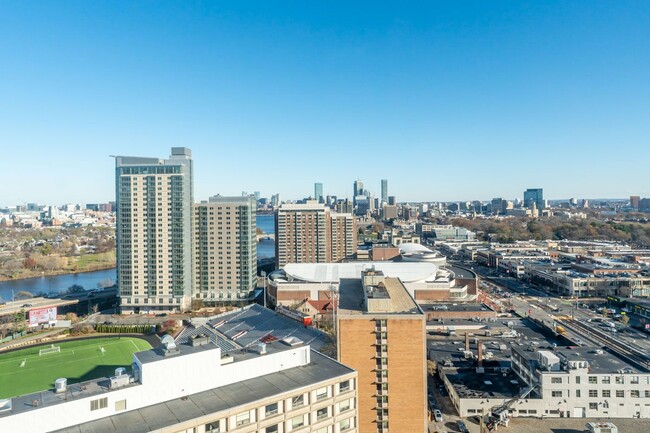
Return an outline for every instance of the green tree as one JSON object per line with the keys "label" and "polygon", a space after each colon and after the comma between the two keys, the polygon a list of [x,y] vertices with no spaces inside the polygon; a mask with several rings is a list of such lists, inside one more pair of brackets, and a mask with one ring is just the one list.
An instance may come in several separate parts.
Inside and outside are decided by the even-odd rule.
{"label": "green tree", "polygon": [[83,286],[76,284],[74,284],[67,289],[67,293],[77,293],[84,292],[85,290]]}

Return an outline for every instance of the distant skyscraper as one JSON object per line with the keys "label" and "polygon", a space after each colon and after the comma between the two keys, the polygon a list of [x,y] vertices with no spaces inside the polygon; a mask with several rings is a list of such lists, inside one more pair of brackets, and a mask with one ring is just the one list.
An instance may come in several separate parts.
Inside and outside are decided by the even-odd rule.
{"label": "distant skyscraper", "polygon": [[639,209],[640,200],[640,196],[630,196],[630,206],[635,209]]}
{"label": "distant skyscraper", "polygon": [[524,207],[531,209],[533,201],[536,205],[537,209],[540,211],[545,208],[545,202],[543,196],[543,189],[539,188],[535,189],[527,189],[524,193]]}
{"label": "distant skyscraper", "polygon": [[353,183],[354,197],[364,195],[364,190],[363,183],[361,180],[357,180]]}
{"label": "distant skyscraper", "polygon": [[363,184],[364,183],[360,180],[355,180],[353,184],[353,204],[356,208],[357,202],[357,197],[359,197],[364,196],[365,192]]}
{"label": "distant skyscraper", "polygon": [[137,313],[147,311],[184,311],[189,308],[192,289],[192,265],[193,245],[192,238],[193,166],[190,148],[174,147],[170,159],[116,156],[116,201],[117,277],[121,311],[125,313]]}
{"label": "distant skyscraper", "polygon": [[397,203],[396,196],[388,196],[388,204],[391,205],[397,205]]}
{"label": "distant skyscraper", "polygon": [[387,204],[388,202],[388,183],[387,179],[382,179],[381,182],[381,200],[382,204]]}
{"label": "distant skyscraper", "polygon": [[194,204],[194,228],[195,236],[194,267],[195,281],[193,298],[209,303],[249,299],[255,290],[257,281],[256,275],[257,271],[256,204],[254,196],[242,197],[226,197],[216,196],[210,198],[208,203]]}
{"label": "distant skyscraper", "polygon": [[279,193],[277,194],[272,195],[271,200],[271,205],[274,207],[276,207],[280,205],[280,195]]}
{"label": "distant skyscraper", "polygon": [[319,203],[324,203],[323,188],[323,184],[321,183],[315,183],[314,186],[314,199]]}

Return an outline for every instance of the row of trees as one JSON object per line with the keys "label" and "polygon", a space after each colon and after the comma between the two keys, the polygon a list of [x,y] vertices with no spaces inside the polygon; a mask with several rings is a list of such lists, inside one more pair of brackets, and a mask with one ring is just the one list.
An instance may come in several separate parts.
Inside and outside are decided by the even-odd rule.
{"label": "row of trees", "polygon": [[525,218],[487,219],[472,219],[456,218],[445,222],[477,232],[477,238],[507,243],[519,240],[544,240],[548,239],[557,240],[567,239],[580,240],[606,240],[624,242],[640,246],[650,247],[650,224],[631,222],[604,221],[591,218],[580,220],[562,220],[553,218],[549,219],[531,220]]}
{"label": "row of trees", "polygon": [[97,324],[95,327],[95,331],[101,333],[139,333],[146,334],[150,333],[154,331],[154,326],[147,324],[126,325],[104,324]]}

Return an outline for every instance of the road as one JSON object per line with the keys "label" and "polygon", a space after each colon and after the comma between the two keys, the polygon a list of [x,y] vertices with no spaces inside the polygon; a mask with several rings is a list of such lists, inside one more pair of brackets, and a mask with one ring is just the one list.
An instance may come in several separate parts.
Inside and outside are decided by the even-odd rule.
{"label": "road", "polygon": [[[519,315],[523,317],[530,317],[554,329],[556,325],[561,325],[565,330],[564,335],[576,344],[580,345],[587,344],[606,348],[643,368],[650,369],[650,359],[647,354],[650,353],[650,340],[647,335],[628,326],[603,318],[602,314],[587,308],[581,308],[578,303],[549,294],[540,288],[518,279],[499,275],[492,269],[475,265],[472,269],[488,283],[483,285],[482,289],[494,304],[507,305]],[[581,303],[586,302],[582,298]]]}

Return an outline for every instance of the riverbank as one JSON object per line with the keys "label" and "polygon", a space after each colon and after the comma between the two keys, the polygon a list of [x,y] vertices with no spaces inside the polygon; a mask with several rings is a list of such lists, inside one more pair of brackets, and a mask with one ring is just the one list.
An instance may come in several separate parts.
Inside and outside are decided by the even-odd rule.
{"label": "riverbank", "polygon": [[109,270],[116,269],[116,265],[114,263],[113,265],[94,268],[81,271],[74,271],[64,270],[56,271],[49,273],[48,272],[38,273],[32,276],[23,276],[15,278],[7,278],[0,275],[0,282],[6,282],[21,281],[41,278],[46,277],[55,277],[65,275],[72,275],[85,274],[100,271],[104,271]]}
{"label": "riverbank", "polygon": [[[9,270],[0,268],[0,282],[14,281],[18,281],[35,278],[61,276],[59,275],[85,273],[112,269],[116,267],[116,256],[115,249],[104,253],[92,254],[85,254],[77,256],[66,257],[53,255],[52,259],[67,262],[56,269],[38,268],[30,268],[14,269],[9,276]],[[28,265],[25,258],[22,266]]]}

